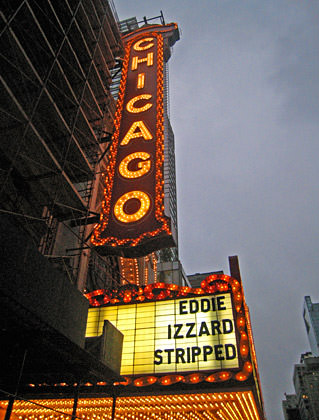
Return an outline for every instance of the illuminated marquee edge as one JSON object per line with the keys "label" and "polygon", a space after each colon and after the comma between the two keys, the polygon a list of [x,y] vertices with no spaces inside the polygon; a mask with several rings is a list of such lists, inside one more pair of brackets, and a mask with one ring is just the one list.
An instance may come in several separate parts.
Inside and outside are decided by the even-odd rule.
{"label": "illuminated marquee edge", "polygon": [[[206,418],[217,418],[237,420],[259,420],[264,418],[255,398],[253,391],[245,390],[246,391],[210,392],[182,393],[151,395],[117,396],[116,412],[118,418],[132,417],[139,418],[149,418],[156,406],[157,418],[160,419],[167,418],[169,412],[178,413],[182,414],[182,418],[195,418],[188,415],[194,414],[204,418],[203,414],[207,414]],[[39,416],[44,420],[55,418],[62,420],[71,419],[74,402],[73,398],[63,398],[57,399],[33,399],[34,409],[30,406],[30,402],[16,400],[13,409],[13,414],[17,418],[25,420],[31,420]],[[77,410],[79,418],[90,420],[101,417],[101,412],[106,417],[105,413],[111,413],[114,400],[114,396],[104,395],[102,396],[88,396],[79,403]],[[0,409],[4,410],[7,409],[8,401],[0,401]],[[230,411],[233,415],[230,418]]]}
{"label": "illuminated marquee edge", "polygon": [[[235,308],[236,322],[237,329],[240,336],[239,341],[239,351],[242,362],[242,370],[238,371],[224,370],[212,373],[200,373],[196,372],[186,375],[177,374],[153,375],[145,375],[138,377],[124,375],[125,381],[115,383],[115,385],[132,385],[138,387],[143,387],[156,384],[166,386],[178,383],[197,384],[201,382],[218,383],[233,380],[240,382],[246,381],[251,375],[254,369],[251,359],[253,344],[251,331],[248,324],[249,320],[241,284],[238,280],[230,276],[222,274],[216,274],[206,277],[201,283],[201,288],[182,287],[175,284],[159,283],[150,284],[142,287],[139,287],[134,284],[111,290],[103,289],[98,290],[85,294],[89,302],[91,307],[128,304],[172,299],[180,297],[188,297],[221,292],[231,291]],[[253,356],[255,370],[257,365]]]}
{"label": "illuminated marquee edge", "polygon": [[[95,226],[91,240],[92,244],[96,246],[110,245],[111,246],[136,246],[144,239],[153,237],[163,232],[171,236],[170,220],[164,213],[164,197],[163,186],[164,180],[163,173],[164,151],[164,118],[163,114],[164,110],[163,99],[163,36],[157,32],[144,32],[129,40],[125,48],[125,57],[123,62],[122,73],[117,104],[114,123],[115,131],[112,138],[112,143],[110,149],[110,159],[104,175],[105,186],[104,193],[104,199],[102,203],[102,211],[100,217],[100,222]],[[107,227],[109,221],[111,209],[111,199],[115,172],[115,168],[118,148],[120,140],[119,137],[124,101],[125,91],[129,66],[130,52],[132,46],[139,38],[143,38],[147,35],[157,37],[157,91],[156,114],[156,172],[155,201],[155,218],[161,223],[161,227],[151,232],[144,232],[136,238],[119,238],[112,236],[101,238],[102,233]]]}

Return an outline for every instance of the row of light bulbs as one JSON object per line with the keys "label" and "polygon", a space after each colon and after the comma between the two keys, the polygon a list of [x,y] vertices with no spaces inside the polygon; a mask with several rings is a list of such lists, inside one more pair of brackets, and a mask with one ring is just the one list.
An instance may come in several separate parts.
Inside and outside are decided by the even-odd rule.
{"label": "row of light bulbs", "polygon": [[[136,418],[141,419],[152,414],[158,418],[167,418],[168,414],[185,416],[194,414],[207,416],[214,415],[218,412],[228,420],[258,420],[259,417],[253,397],[252,392],[246,391],[244,392],[231,392],[227,393],[164,395],[157,396],[127,397],[118,397],[116,408],[116,417],[121,419],[123,415]],[[50,412],[50,408],[71,411],[73,404],[73,400],[45,400],[35,401],[47,406],[46,410],[39,407],[29,408],[32,403],[22,402],[16,402],[14,408],[14,413],[18,416],[20,420],[34,420],[67,419],[71,417],[71,413],[59,414]],[[87,398],[78,400],[78,417],[88,420],[97,420],[109,418],[112,406],[113,398],[89,399]]]}

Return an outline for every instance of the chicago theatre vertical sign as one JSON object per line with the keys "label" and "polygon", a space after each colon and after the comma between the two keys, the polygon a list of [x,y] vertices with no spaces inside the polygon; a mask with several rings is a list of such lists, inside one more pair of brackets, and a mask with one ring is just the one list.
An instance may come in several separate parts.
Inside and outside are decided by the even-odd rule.
{"label": "chicago theatre vertical sign", "polygon": [[164,171],[164,89],[163,72],[164,60],[169,57],[169,48],[178,38],[177,24],[153,25],[142,28],[124,37],[126,48],[115,121],[115,130],[110,151],[110,159],[106,170],[104,198],[99,224],[95,227],[91,241],[95,246],[102,247],[110,253],[131,257],[146,255],[154,250],[175,245],[175,241],[169,211],[165,206],[164,193],[165,176]]}

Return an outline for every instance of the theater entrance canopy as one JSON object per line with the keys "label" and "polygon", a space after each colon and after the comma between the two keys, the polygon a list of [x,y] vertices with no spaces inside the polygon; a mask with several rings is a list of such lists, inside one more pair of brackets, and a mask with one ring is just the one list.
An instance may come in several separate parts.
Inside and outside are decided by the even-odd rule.
{"label": "theater entrance canopy", "polygon": [[[144,420],[148,419],[167,420],[256,420],[262,419],[258,411],[254,396],[251,391],[241,391],[237,392],[226,392],[210,393],[206,392],[152,395],[120,397],[117,398],[113,418],[112,415],[114,398],[90,397],[78,400],[77,418],[85,420],[122,420],[127,419]],[[14,417],[24,420],[38,419],[45,420],[71,420],[73,402],[71,398],[61,400],[36,400],[42,406],[37,406],[30,402],[15,402]]]}
{"label": "theater entrance canopy", "polygon": [[[124,336],[121,372],[121,382],[113,382],[105,378],[105,382],[87,382],[80,385],[65,383],[51,385],[45,384],[31,384],[24,395],[28,401],[15,401],[14,413],[21,420],[72,420],[76,418],[84,420],[147,420],[151,419],[176,420],[264,420],[263,406],[258,377],[258,370],[248,311],[244,298],[241,282],[232,277],[222,274],[215,274],[207,277],[201,284],[201,288],[180,287],[174,284],[156,283],[141,287],[133,285],[116,290],[97,290],[87,295],[91,305],[89,312],[86,335],[91,339],[101,335],[105,321],[112,323]],[[75,393],[78,389],[76,408],[72,398]]]}

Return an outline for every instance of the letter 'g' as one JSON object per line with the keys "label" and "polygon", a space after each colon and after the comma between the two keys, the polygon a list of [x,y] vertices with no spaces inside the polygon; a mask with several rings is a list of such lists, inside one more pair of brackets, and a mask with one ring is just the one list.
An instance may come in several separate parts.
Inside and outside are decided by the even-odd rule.
{"label": "letter 'g'", "polygon": [[[119,166],[119,171],[122,176],[129,179],[136,178],[140,177],[149,172],[151,167],[151,162],[149,159],[151,158],[150,154],[149,154],[145,152],[138,152],[127,155],[121,162]],[[137,164],[138,170],[134,170],[134,171],[128,169],[128,164],[132,161],[138,159],[142,160]]]}

